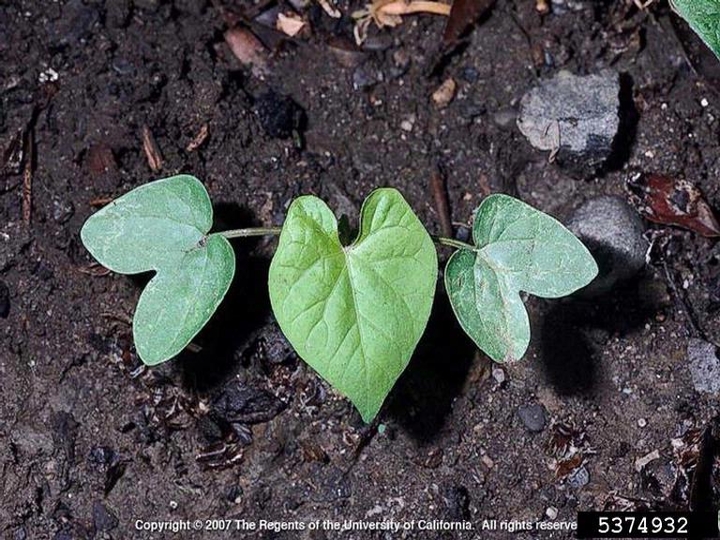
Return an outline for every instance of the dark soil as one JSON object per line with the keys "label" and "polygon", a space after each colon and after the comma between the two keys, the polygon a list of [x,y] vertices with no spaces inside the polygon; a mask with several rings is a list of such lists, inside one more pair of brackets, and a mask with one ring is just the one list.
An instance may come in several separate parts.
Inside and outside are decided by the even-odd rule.
{"label": "dark soil", "polygon": [[[315,193],[351,217],[372,188],[386,184],[400,189],[432,233],[441,229],[429,183],[438,164],[444,169],[456,231],[488,192],[507,192],[561,219],[594,194],[621,194],[630,170],[654,171],[699,183],[711,204],[720,204],[719,104],[712,64],[698,58],[693,70],[665,4],[641,12],[628,1],[553,0],[554,13],[541,17],[533,0],[502,0],[440,71],[430,75],[445,21],[440,17],[410,16],[396,29],[371,32],[370,52],[347,54],[337,50],[336,39],[350,39],[351,21],[330,19],[315,3],[307,10],[315,35],[278,43],[262,78],[236,61],[222,38],[229,23],[218,0],[17,1],[0,3],[0,147],[5,165],[0,191],[0,531],[10,539],[159,538],[391,538],[390,533],[266,532],[147,533],[136,530],[136,521],[226,518],[253,520],[471,520],[475,532],[405,532],[406,538],[571,538],[570,532],[518,533],[479,531],[483,519],[537,521],[556,508],[558,521],[572,521],[580,509],[683,508],[685,493],[670,493],[673,479],[686,469],[670,442],[701,429],[718,413],[716,398],[694,392],[684,352],[691,335],[720,343],[720,256],[715,242],[681,230],[661,230],[659,256],[637,278],[598,300],[528,301],[534,335],[527,358],[498,372],[473,347],[452,318],[444,292],[439,290],[429,330],[375,425],[365,427],[352,407],[294,355],[273,321],[264,285],[275,240],[237,241],[238,273],[227,301],[195,342],[200,348],[154,369],[143,369],[132,347],[130,321],[143,281],[101,271],[80,244],[79,230],[99,199],[115,197],[152,179],[188,171],[204,181],[217,207],[219,227],[280,224],[289,201],[303,193]],[[621,72],[636,122],[624,128],[624,156],[613,171],[592,180],[575,180],[526,143],[512,117],[519,99],[536,81],[564,69],[581,74],[605,68]],[[23,222],[22,160],[10,150],[30,131],[34,150],[31,223]],[[458,94],[446,109],[438,109],[429,96],[449,76],[458,83]],[[548,420],[538,433],[527,430],[517,409],[541,404]],[[163,160],[161,172],[151,171],[142,146],[144,126],[152,133]],[[186,148],[206,124],[209,136],[197,150]],[[639,473],[636,460],[656,450],[660,455]],[[338,7],[345,15],[362,6],[342,1]]]}

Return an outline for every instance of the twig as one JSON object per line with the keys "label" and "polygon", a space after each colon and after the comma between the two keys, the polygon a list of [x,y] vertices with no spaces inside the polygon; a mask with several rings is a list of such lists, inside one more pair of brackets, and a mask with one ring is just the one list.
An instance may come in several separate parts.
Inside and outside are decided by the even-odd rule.
{"label": "twig", "polygon": [[186,147],[185,151],[189,153],[194,151],[200,147],[206,140],[208,136],[209,132],[209,128],[207,123],[204,123],[201,127],[198,133],[190,142]]}
{"label": "twig", "polygon": [[153,173],[159,172],[163,166],[162,156],[159,149],[149,128],[145,125],[142,130],[143,147],[149,166]]}
{"label": "twig", "polygon": [[108,204],[114,200],[113,197],[98,197],[89,201],[89,205],[93,207],[100,207],[104,206]]}
{"label": "twig", "polygon": [[453,231],[446,186],[445,179],[439,167],[436,167],[430,178],[430,188],[440,223],[440,227],[443,235],[449,237],[453,237]]}
{"label": "twig", "polygon": [[34,129],[31,124],[28,129],[26,142],[25,163],[23,173],[22,206],[22,213],[23,221],[27,227],[31,224],[32,210],[32,187],[33,173],[34,151]]}

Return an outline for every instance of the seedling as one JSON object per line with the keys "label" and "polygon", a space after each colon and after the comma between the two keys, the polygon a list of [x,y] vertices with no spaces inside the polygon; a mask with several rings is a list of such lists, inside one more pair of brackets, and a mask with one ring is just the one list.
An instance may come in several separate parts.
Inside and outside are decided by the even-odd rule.
{"label": "seedling", "polygon": [[693,30],[712,51],[720,59],[720,3],[716,0],[669,0],[671,8],[681,17],[686,21]]}
{"label": "seedling", "polygon": [[300,357],[355,404],[365,422],[373,420],[393,386],[406,367],[428,321],[436,288],[438,265],[434,242],[456,248],[445,271],[445,284],[453,310],[466,333],[496,362],[520,360],[529,345],[530,329],[520,290],[549,299],[567,295],[588,284],[598,272],[594,259],[580,241],[553,218],[512,197],[497,194],[487,197],[476,211],[473,233],[475,245],[430,235],[397,189],[381,188],[372,192],[362,205],[358,235],[352,242],[342,243],[343,234],[332,211],[316,196],[301,196],[291,204],[283,228],[254,228],[212,233],[212,208],[206,188],[193,176],[180,175],[148,183],[125,194],[89,218],[81,231],[82,242],[99,262],[117,273],[132,274],[151,271],[156,273],[140,296],[133,323],[134,339],[139,356],[146,365],[156,365],[177,355],[204,326],[225,296],[235,272],[235,258],[229,239],[279,233],[279,244],[270,266],[268,284],[272,309],[279,326]]}

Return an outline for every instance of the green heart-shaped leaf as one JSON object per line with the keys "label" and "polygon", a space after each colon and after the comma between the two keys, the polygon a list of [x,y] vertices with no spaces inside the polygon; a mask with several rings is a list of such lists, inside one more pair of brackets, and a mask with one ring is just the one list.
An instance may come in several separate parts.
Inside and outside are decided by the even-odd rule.
{"label": "green heart-shaped leaf", "polygon": [[689,25],[693,30],[714,53],[714,54],[720,58],[720,2],[717,0],[670,0],[670,5]]}
{"label": "green heart-shaped leaf", "polygon": [[447,265],[445,275],[446,288],[455,314],[465,331],[486,354],[498,362],[516,360],[523,356],[529,344],[530,332],[528,316],[518,292],[522,291],[546,298],[555,298],[567,295],[587,285],[597,274],[598,268],[591,254],[573,234],[553,218],[512,197],[498,194],[487,197],[477,209],[473,229],[475,249],[461,249],[452,255]]}
{"label": "green heart-shaped leaf", "polygon": [[354,403],[366,423],[375,417],[388,393],[407,365],[428,321],[432,305],[437,276],[437,255],[430,236],[399,192],[388,187],[373,192],[362,205],[359,235],[353,244],[344,247],[339,240],[337,220],[325,203],[314,196],[299,197],[290,207],[269,272],[269,290],[272,307],[281,329],[300,356],[324,378]]}
{"label": "green heart-shaped leaf", "polygon": [[134,338],[138,353],[145,364],[154,365],[169,359],[179,353],[208,321],[227,292],[235,271],[235,258],[232,248],[226,238],[218,234],[207,235],[212,225],[212,206],[207,192],[198,179],[188,175],[179,175],[146,184],[123,195],[90,217],[81,230],[82,241],[91,254],[104,266],[118,273],[134,274],[153,270],[157,272],[140,296],[133,323]]}

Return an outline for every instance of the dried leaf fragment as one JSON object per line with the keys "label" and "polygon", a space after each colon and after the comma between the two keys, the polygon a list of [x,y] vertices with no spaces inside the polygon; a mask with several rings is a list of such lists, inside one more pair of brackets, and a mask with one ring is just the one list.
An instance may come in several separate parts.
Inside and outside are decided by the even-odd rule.
{"label": "dried leaf fragment", "polygon": [[402,23],[402,16],[411,14],[424,13],[448,16],[451,10],[450,5],[439,2],[424,0],[375,0],[370,4],[366,5],[365,9],[355,12],[351,15],[357,21],[354,30],[356,42],[361,45],[366,38],[369,25],[374,22],[378,28],[389,27],[394,27]]}
{"label": "dried leaf fragment", "polygon": [[342,13],[332,4],[331,4],[329,0],[318,0],[318,2],[327,15],[333,18],[342,18]]}
{"label": "dried leaf fragment", "polygon": [[630,194],[630,201],[641,215],[649,221],[666,225],[672,225],[691,230],[705,237],[715,237],[720,236],[720,225],[717,220],[712,209],[706,201],[700,189],[686,180],[678,180],[659,174],[636,174],[627,181],[626,186]]}
{"label": "dried leaf fragment", "polygon": [[186,152],[190,153],[198,149],[206,140],[209,134],[209,127],[207,123],[204,123],[201,127],[199,131],[186,147]]}
{"label": "dried leaf fragment", "polygon": [[294,37],[301,32],[306,25],[305,21],[300,16],[291,14],[287,15],[279,12],[276,23],[277,29],[289,36]]}

